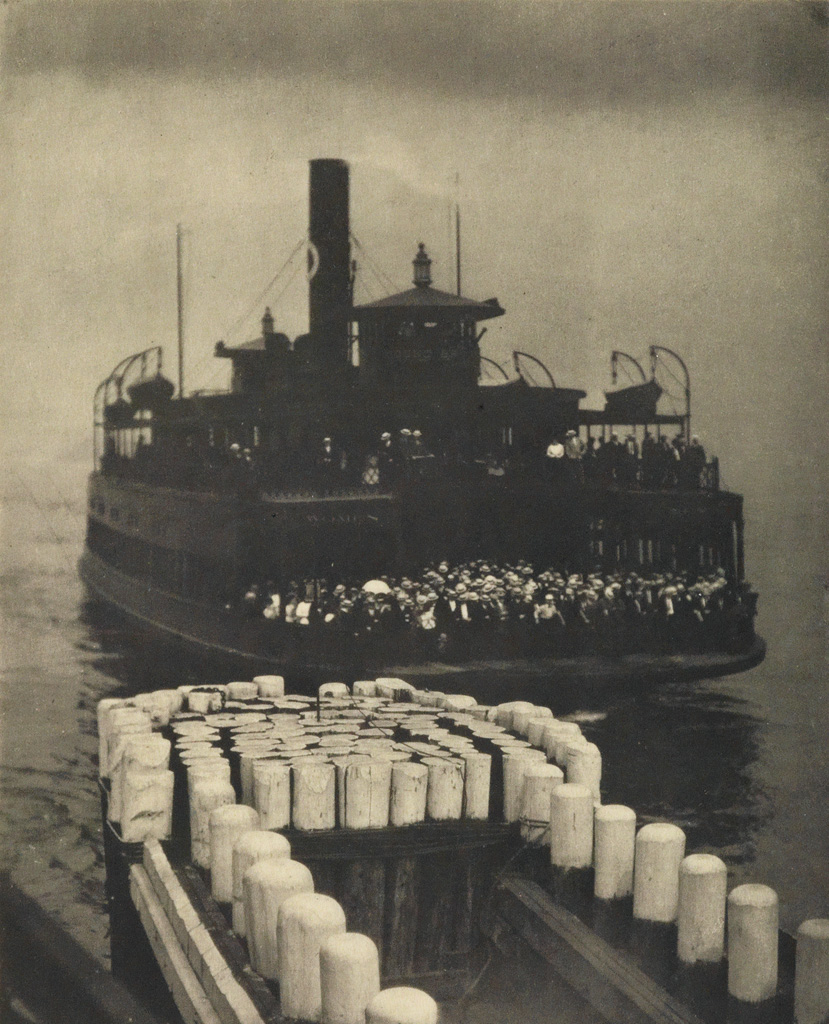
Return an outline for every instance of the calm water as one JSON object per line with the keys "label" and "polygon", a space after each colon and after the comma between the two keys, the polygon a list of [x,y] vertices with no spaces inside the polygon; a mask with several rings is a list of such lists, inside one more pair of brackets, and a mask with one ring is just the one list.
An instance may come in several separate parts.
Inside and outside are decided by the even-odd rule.
{"label": "calm water", "polygon": [[[560,691],[549,699],[556,714],[574,714],[602,749],[605,763],[605,801],[629,803],[645,819],[668,818],[687,830],[690,850],[716,852],[729,863],[733,884],[751,879],[773,885],[780,893],[783,924],[792,929],[807,916],[829,916],[829,701],[827,693],[822,579],[817,572],[820,536],[809,516],[787,522],[791,545],[785,559],[770,541],[774,520],[761,502],[748,564],[761,593],[760,630],[770,643],[765,664],[738,677],[623,691]],[[83,531],[83,474],[43,468],[43,472],[11,475],[4,513],[0,598],[3,610],[2,771],[0,862],[92,951],[105,959],[107,946],[96,768],[95,704],[100,697],[164,685],[170,666],[148,657],[138,661],[121,633],[94,620],[75,573]]]}

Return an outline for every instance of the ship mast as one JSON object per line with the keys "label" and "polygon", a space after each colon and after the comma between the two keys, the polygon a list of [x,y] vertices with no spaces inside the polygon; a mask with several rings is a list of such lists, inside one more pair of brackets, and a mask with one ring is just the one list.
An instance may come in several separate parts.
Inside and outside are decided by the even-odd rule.
{"label": "ship mast", "polygon": [[182,226],[178,223],[176,233],[177,294],[177,328],[178,350],[178,383],[179,399],[184,397],[183,377],[184,373],[183,328],[183,288],[182,265]]}
{"label": "ship mast", "polygon": [[461,296],[461,240],[460,213],[459,204],[456,204],[456,279],[457,295]]}
{"label": "ship mast", "polygon": [[459,198],[458,194],[459,190],[459,175],[456,171],[456,177],[455,188],[456,192],[455,215],[455,231],[456,253],[456,291],[458,296],[461,296],[461,238],[460,217]]}

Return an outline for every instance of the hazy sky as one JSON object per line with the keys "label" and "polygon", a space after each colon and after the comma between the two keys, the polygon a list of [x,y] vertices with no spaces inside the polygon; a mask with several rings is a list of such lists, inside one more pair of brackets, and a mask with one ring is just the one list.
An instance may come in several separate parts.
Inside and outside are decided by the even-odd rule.
{"label": "hazy sky", "polygon": [[408,286],[417,241],[427,243],[438,287],[454,284],[451,208],[457,181],[463,220],[464,292],[475,298],[498,297],[508,314],[490,326],[483,352],[504,362],[515,348],[544,358],[559,384],[588,389],[595,405],[610,384],[609,356],[618,347],[644,360],[649,343],[665,344],[685,356],[693,376],[695,427],[722,459],[728,485],[763,489],[782,459],[822,494],[827,367],[827,21],[824,7],[802,3],[387,3],[157,2],[112,0],[104,3],[7,3],[2,83],[2,308],[7,391],[3,412],[12,452],[40,445],[85,459],[93,388],[123,356],[155,342],[166,345],[168,373],[175,376],[175,224],[187,231],[186,292],[187,376],[190,386],[216,386],[226,365],[210,359],[216,339],[237,343],[255,334],[265,301],[291,336],[306,328],[307,298],[298,260],[261,302],[254,302],[306,230],[308,159],[336,155],[352,162],[352,229],[391,284],[379,281],[359,251],[358,301]]}

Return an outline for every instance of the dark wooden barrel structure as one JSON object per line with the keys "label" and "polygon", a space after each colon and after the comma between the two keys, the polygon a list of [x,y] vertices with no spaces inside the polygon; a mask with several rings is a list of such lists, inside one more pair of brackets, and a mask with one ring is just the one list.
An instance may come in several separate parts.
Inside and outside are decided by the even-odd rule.
{"label": "dark wooden barrel structure", "polygon": [[[448,821],[368,830],[282,831],[291,844],[292,858],[306,864],[313,874],[316,891],[336,898],[346,913],[349,930],[369,935],[378,946],[383,986],[406,983],[423,989],[439,999],[460,997],[480,968],[485,940],[481,925],[499,872],[521,846],[518,825],[487,821]],[[129,894],[130,865],[141,863],[143,844],[122,841],[117,826],[107,820],[108,783],[102,780],[101,791],[106,873],[106,892],[111,924],[112,973],[129,985],[140,985],[142,992],[157,971],[147,939]],[[210,875],[188,865],[187,846],[176,836],[164,846],[176,871],[200,874],[206,883]],[[230,905],[218,906],[224,915],[230,932]]]}
{"label": "dark wooden barrel structure", "polygon": [[292,845],[292,856],[311,868],[317,891],[333,896],[344,908],[350,930],[368,935],[378,946],[384,984],[400,983],[413,984],[441,997],[461,994],[469,980],[476,973],[482,939],[480,923],[498,873],[519,846],[518,826],[495,822],[456,821],[361,831],[337,830],[313,833],[291,830],[284,833]]}

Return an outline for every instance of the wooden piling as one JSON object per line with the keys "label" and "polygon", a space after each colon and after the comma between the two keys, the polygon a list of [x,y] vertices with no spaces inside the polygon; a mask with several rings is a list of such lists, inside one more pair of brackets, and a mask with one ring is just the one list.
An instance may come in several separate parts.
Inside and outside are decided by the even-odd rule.
{"label": "wooden piling", "polygon": [[210,814],[218,807],[235,804],[235,792],[228,779],[224,777],[225,771],[217,766],[210,766],[216,770],[206,774],[197,774],[191,778],[188,769],[188,779],[190,786],[189,809],[191,861],[198,866],[206,869],[210,868],[210,829],[209,824]]}
{"label": "wooden piling", "polygon": [[257,811],[244,805],[230,804],[214,808],[208,816],[209,830],[211,893],[218,903],[230,903],[233,895],[232,852],[235,842],[246,832],[258,829],[259,821]]}
{"label": "wooden piling", "polygon": [[294,764],[292,768],[293,790],[292,813],[293,826],[298,830],[309,831],[334,828],[336,824],[336,793],[334,765],[320,761],[304,760]]}
{"label": "wooden piling", "polygon": [[232,910],[232,926],[235,933],[243,938],[246,934],[246,923],[243,881],[246,871],[256,863],[266,860],[290,859],[291,850],[289,841],[283,836],[271,831],[252,831],[243,834],[235,843],[232,850],[233,899]]}
{"label": "wooden piling", "polygon": [[360,829],[385,827],[389,824],[392,766],[390,762],[376,761],[364,763],[353,763],[346,766],[344,775],[345,787],[345,828]]}
{"label": "wooden piling", "polygon": [[316,893],[307,893],[288,897],[279,908],[277,930],[278,936],[280,999],[282,1012],[287,1018],[308,1021],[320,1021],[322,1008],[320,965],[320,948],[323,941],[333,935],[345,934],[346,928],[345,914],[338,902],[331,897]]}
{"label": "wooden piling", "polygon": [[566,752],[566,773],[567,781],[585,785],[591,790],[595,802],[601,802],[601,790],[602,760],[600,750],[596,744],[577,742],[569,745]]}
{"label": "wooden piling", "polygon": [[633,913],[634,918],[650,922],[666,924],[674,922],[677,916],[679,881],[679,866],[685,853],[685,834],[679,827],[668,823],[651,823],[640,829],[635,842],[634,888]]}
{"label": "wooden piling", "polygon": [[810,919],[801,924],[797,933],[795,983],[795,1024],[824,1024],[829,1018],[829,919]]}
{"label": "wooden piling", "polygon": [[375,943],[367,936],[353,932],[329,936],[321,942],[320,949],[321,1024],[364,1024],[367,1006],[380,990],[379,954]]}
{"label": "wooden piling", "polygon": [[383,990],[367,1005],[365,1019],[367,1024],[438,1024],[438,1004],[427,993],[415,988],[401,986]]}
{"label": "wooden piling", "polygon": [[757,884],[744,884],[733,889],[727,899],[728,957],[728,992],[731,997],[741,1003],[758,1004],[774,997],[777,985],[778,955],[778,895],[768,886]]}
{"label": "wooden piling", "polygon": [[519,819],[521,823],[521,835],[524,842],[536,843],[549,846],[550,841],[550,814],[552,793],[555,788],[564,783],[564,775],[560,768],[552,764],[530,762],[524,773],[524,777]]}
{"label": "wooden piling", "polygon": [[632,809],[623,805],[606,805],[595,808],[594,821],[594,896],[601,900],[614,900],[623,899],[631,895],[633,890],[634,857],[636,822],[636,814]]}
{"label": "wooden piling", "polygon": [[427,816],[431,821],[441,821],[461,818],[462,813],[464,780],[463,775],[463,762],[452,758],[427,757],[421,762],[428,767]]}
{"label": "wooden piling", "polygon": [[562,869],[584,869],[591,867],[593,851],[593,795],[588,787],[573,783],[562,783],[552,790],[550,809],[550,854],[552,867]]}
{"label": "wooden piling", "polygon": [[242,884],[248,946],[252,967],[261,976],[269,980],[279,980],[278,918],[280,907],[285,900],[300,893],[314,893],[314,883],[310,870],[303,864],[293,860],[279,858],[275,860],[261,860],[249,868],[243,875]]}
{"label": "wooden piling", "polygon": [[256,760],[253,765],[254,806],[260,816],[261,827],[265,829],[280,829],[289,827],[291,822],[291,765],[281,760]]}
{"label": "wooden piling", "polygon": [[171,833],[174,777],[173,772],[165,769],[137,770],[124,773],[122,784],[121,837],[126,842],[142,842],[148,839],[168,839]]}
{"label": "wooden piling", "polygon": [[719,857],[707,854],[693,854],[684,858],[679,869],[678,909],[677,922],[678,931],[677,954],[680,961],[687,964],[704,963],[718,963],[724,955],[725,915],[727,887],[727,867]]}
{"label": "wooden piling", "polygon": [[256,684],[259,696],[265,698],[278,698],[284,696],[285,684],[284,678],[279,675],[262,675],[254,677],[252,681]]}

